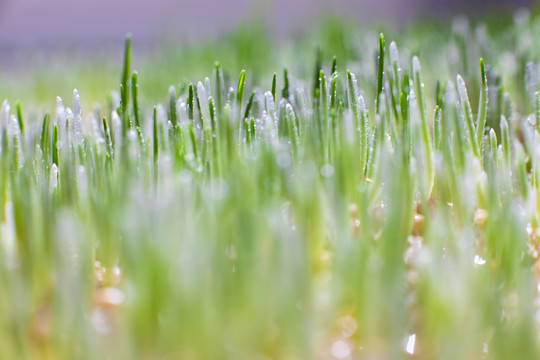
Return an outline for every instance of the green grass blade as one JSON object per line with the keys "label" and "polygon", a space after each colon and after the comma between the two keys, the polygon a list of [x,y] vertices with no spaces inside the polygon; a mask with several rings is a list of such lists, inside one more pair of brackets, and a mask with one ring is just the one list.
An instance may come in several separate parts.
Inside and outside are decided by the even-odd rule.
{"label": "green grass blade", "polygon": [[122,120],[123,124],[123,132],[124,136],[129,126],[129,120],[127,117],[127,108],[129,100],[128,89],[129,89],[128,84],[131,65],[131,34],[127,34],[125,41],[124,56],[122,74],[120,88],[121,101],[120,106],[121,112],[119,114]]}
{"label": "green grass blade", "polygon": [[20,101],[17,101],[16,104],[16,108],[17,118],[20,130],[24,135],[24,129],[25,129],[23,116],[22,115],[21,105]]}
{"label": "green grass blade", "polygon": [[277,75],[275,72],[273,75],[271,88],[271,92],[273,99],[274,103],[276,101],[276,97],[277,81]]}
{"label": "green grass blade", "polygon": [[154,182],[158,181],[157,180],[158,172],[158,167],[159,145],[158,133],[157,118],[157,106],[154,106],[153,111],[153,117],[152,115],[153,123],[152,129],[153,131],[153,139],[152,143],[153,147],[153,172]]}
{"label": "green grass blade", "polygon": [[510,164],[511,159],[510,146],[510,138],[509,127],[507,119],[503,116],[501,116],[500,124],[501,130],[501,140],[503,156],[504,164],[509,171],[510,167],[511,163]]}
{"label": "green grass blade", "polygon": [[433,132],[434,144],[434,148],[435,152],[440,150],[441,142],[441,119],[442,113],[440,108],[437,104],[435,107],[433,118]]}
{"label": "green grass blade", "polygon": [[214,81],[215,85],[214,89],[215,105],[218,113],[220,116],[224,106],[223,96],[225,92],[223,86],[224,86],[223,75],[220,63],[216,61],[215,65],[214,76]]}
{"label": "green grass blade", "polygon": [[187,111],[188,119],[193,120],[194,118],[194,97],[195,99],[194,90],[194,85],[190,82],[188,86],[187,106]]}
{"label": "green grass blade", "polygon": [[488,93],[487,78],[485,69],[484,60],[480,59],[481,80],[481,84],[479,104],[478,115],[477,119],[476,132],[477,143],[480,147],[480,153],[483,154],[483,146],[482,148],[483,141],[483,137],[487,121],[488,101],[489,100]]}
{"label": "green grass blade", "polygon": [[58,157],[58,149],[57,145],[58,141],[58,129],[57,125],[54,125],[53,131],[52,144],[52,163],[57,165],[58,166],[59,166]]}
{"label": "green grass blade", "polygon": [[298,154],[300,146],[300,139],[298,130],[296,117],[293,109],[291,105],[287,103],[286,108],[286,114],[287,120],[290,139],[290,147],[291,155],[294,160],[298,159]]}
{"label": "green grass blade", "polygon": [[480,156],[480,152],[477,140],[475,126],[473,122],[473,117],[466,86],[464,80],[459,74],[457,77],[457,86],[461,104],[462,116],[465,123],[465,127],[467,138],[469,145],[470,149],[474,156],[478,157]]}
{"label": "green grass blade", "polygon": [[367,162],[368,145],[367,132],[368,128],[367,123],[367,118],[365,114],[365,105],[362,98],[358,94],[356,78],[350,71],[347,71],[348,97],[349,105],[353,118],[353,124],[356,135],[355,141],[356,147],[355,155],[358,162],[358,168],[362,178],[365,174]]}
{"label": "green grass blade", "polygon": [[337,57],[335,56],[333,56],[332,61],[331,71],[330,75],[338,74],[337,73]]}
{"label": "green grass blade", "polygon": [[413,75],[416,99],[420,114],[421,124],[422,142],[425,158],[426,184],[427,196],[429,197],[434,182],[433,149],[432,141],[428,123],[426,105],[424,93],[424,85],[422,81],[420,64],[419,60],[416,56],[412,58]]}
{"label": "green grass blade", "polygon": [[169,107],[168,111],[169,115],[169,119],[174,127],[178,124],[178,116],[177,112],[176,107],[177,100],[176,89],[174,86],[170,86],[169,91],[169,99],[168,103]]}
{"label": "green grass blade", "polygon": [[240,74],[240,75],[237,88],[236,97],[237,108],[238,114],[241,114],[242,105],[242,101],[245,83],[246,70],[242,70]]}
{"label": "green grass blade", "polygon": [[379,49],[377,69],[377,78],[376,101],[376,113],[379,114],[380,106],[380,95],[383,91],[384,75],[384,66],[385,48],[385,44],[384,35],[381,33],[379,36]]}
{"label": "green grass blade", "polygon": [[249,117],[253,103],[255,94],[255,92],[252,92],[248,101],[246,107],[244,115],[244,119],[246,119]]}
{"label": "green grass blade", "polygon": [[282,96],[283,98],[288,100],[290,95],[289,86],[289,77],[287,68],[284,68],[283,73],[283,81]]}
{"label": "green grass blade", "polygon": [[135,122],[135,127],[139,129],[141,127],[139,110],[138,97],[138,90],[139,86],[138,81],[138,73],[139,72],[135,71],[132,73],[131,82],[131,90],[132,98],[133,110],[133,114]]}

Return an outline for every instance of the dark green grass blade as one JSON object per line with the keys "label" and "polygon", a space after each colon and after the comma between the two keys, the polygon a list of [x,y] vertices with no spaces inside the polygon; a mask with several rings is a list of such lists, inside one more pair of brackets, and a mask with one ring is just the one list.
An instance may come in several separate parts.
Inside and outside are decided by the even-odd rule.
{"label": "dark green grass blade", "polygon": [[129,96],[128,92],[129,90],[128,84],[131,65],[131,41],[132,37],[130,33],[126,36],[125,43],[124,56],[122,74],[120,88],[120,94],[121,98],[120,109],[121,109],[120,116],[123,123],[123,138],[129,127],[129,120],[127,116],[127,108],[129,100]]}
{"label": "dark green grass blade", "polygon": [[24,124],[24,120],[22,114],[21,105],[20,101],[17,101],[16,104],[17,122],[18,121],[21,132],[22,133],[24,133],[25,126]]}
{"label": "dark green grass blade", "polygon": [[140,128],[141,127],[139,110],[138,97],[138,87],[139,89],[138,80],[138,73],[139,72],[135,71],[132,73],[131,82],[131,92],[132,96],[133,114],[135,122],[134,124],[136,128]]}
{"label": "dark green grass blade", "polygon": [[283,73],[283,80],[282,97],[288,100],[289,98],[290,93],[289,90],[289,77],[287,68],[284,68]]}
{"label": "dark green grass blade", "polygon": [[376,101],[376,113],[379,114],[380,108],[380,95],[383,90],[384,65],[385,49],[385,44],[384,35],[381,33],[379,36],[379,49],[377,69],[377,78]]}
{"label": "dark green grass blade", "polygon": [[274,72],[272,80],[271,91],[274,102],[276,101],[276,97],[277,81],[277,74],[275,73]]}

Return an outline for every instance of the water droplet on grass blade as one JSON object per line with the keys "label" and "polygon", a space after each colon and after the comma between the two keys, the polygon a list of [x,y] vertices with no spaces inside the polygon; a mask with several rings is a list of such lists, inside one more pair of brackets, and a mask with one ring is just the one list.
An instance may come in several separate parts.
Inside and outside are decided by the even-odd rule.
{"label": "water droplet on grass blade", "polygon": [[15,115],[11,115],[8,130],[7,128],[8,133],[8,137],[12,143],[16,154],[16,159],[17,167],[21,167],[24,161],[24,157],[23,150],[21,144],[21,131],[17,117]]}
{"label": "water droplet on grass blade", "polygon": [[104,137],[102,136],[102,132],[100,128],[100,124],[97,119],[94,113],[90,113],[86,118],[84,124],[84,132],[94,138],[97,143],[104,143],[105,141]]}
{"label": "water droplet on grass blade", "polygon": [[272,93],[268,91],[269,92],[265,92],[264,97],[265,95],[265,107],[267,112],[273,115],[273,114],[275,111],[275,104],[274,99]]}
{"label": "water droplet on grass blade", "polygon": [[77,89],[73,89],[73,124],[69,124],[70,126],[72,140],[75,145],[81,145],[83,140],[82,117],[82,111],[80,103],[80,95]]}
{"label": "water droplet on grass blade", "polygon": [[339,340],[333,343],[331,351],[333,356],[338,359],[344,359],[348,357],[351,353],[351,346],[346,342],[342,340]]}
{"label": "water droplet on grass blade", "polygon": [[116,110],[113,110],[111,114],[112,128],[114,136],[115,142],[115,147],[118,149],[120,147],[122,140],[121,132],[122,130],[122,125],[121,120]]}
{"label": "water droplet on grass blade", "polygon": [[487,261],[478,255],[475,255],[473,260],[474,262],[474,266],[477,267],[478,267],[485,264],[486,262]]}
{"label": "water droplet on grass blade", "polygon": [[212,96],[211,91],[211,87],[210,80],[207,76],[205,79],[205,85],[204,85],[206,97],[209,98]]}
{"label": "water droplet on grass blade", "polygon": [[56,118],[57,124],[61,132],[61,136],[66,134],[62,131],[65,131],[66,121],[66,111],[61,97],[57,96],[56,99]]}
{"label": "water droplet on grass blade", "polygon": [[208,104],[208,95],[203,84],[200,82],[198,82],[197,89],[197,95],[199,99],[199,103],[201,104],[200,110],[201,110],[202,119],[204,128],[211,128],[210,119],[210,114]]}
{"label": "water droplet on grass blade", "polygon": [[443,98],[444,103],[448,104],[453,105],[457,102],[457,96],[454,84],[452,81],[448,81]]}
{"label": "water droplet on grass blade", "polygon": [[58,168],[56,164],[52,164],[50,172],[49,185],[50,192],[53,192],[56,188],[58,184]]}
{"label": "water droplet on grass blade", "polygon": [[404,349],[407,353],[412,354],[414,354],[415,350],[416,336],[416,334],[410,334],[405,340],[404,345]]}
{"label": "water droplet on grass blade", "polygon": [[461,75],[457,75],[456,79],[457,81],[457,86],[459,95],[463,102],[464,99],[468,99],[468,95],[467,90],[464,79],[463,78]]}
{"label": "water droplet on grass blade", "polygon": [[189,120],[187,112],[187,106],[185,100],[181,98],[177,101],[176,106],[176,110],[178,114],[179,120],[180,125],[183,126],[190,122],[189,121]]}

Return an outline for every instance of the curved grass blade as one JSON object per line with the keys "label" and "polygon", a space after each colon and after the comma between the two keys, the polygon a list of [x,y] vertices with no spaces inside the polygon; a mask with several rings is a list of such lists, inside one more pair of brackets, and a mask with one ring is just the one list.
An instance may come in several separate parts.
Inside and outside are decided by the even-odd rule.
{"label": "curved grass blade", "polygon": [[246,70],[242,70],[240,74],[240,75],[237,88],[236,97],[237,108],[238,114],[241,114],[242,101],[245,83]]}
{"label": "curved grass blade", "polygon": [[249,117],[251,109],[253,104],[255,93],[256,92],[252,92],[248,101],[246,107],[244,115],[244,119],[246,119]]}
{"label": "curved grass blade", "polygon": [[462,115],[465,125],[466,133],[469,145],[471,151],[475,157],[480,157],[480,152],[477,140],[475,126],[473,122],[473,117],[466,86],[464,80],[459,74],[457,77],[457,84],[459,96],[461,104],[461,110]]}
{"label": "curved grass blade", "polygon": [[332,59],[331,74],[332,76],[337,73],[337,57],[334,55]]}
{"label": "curved grass blade", "polygon": [[283,82],[284,80],[282,91],[282,97],[288,100],[289,98],[290,93],[289,92],[289,79],[288,72],[287,68],[284,68],[283,73]]}

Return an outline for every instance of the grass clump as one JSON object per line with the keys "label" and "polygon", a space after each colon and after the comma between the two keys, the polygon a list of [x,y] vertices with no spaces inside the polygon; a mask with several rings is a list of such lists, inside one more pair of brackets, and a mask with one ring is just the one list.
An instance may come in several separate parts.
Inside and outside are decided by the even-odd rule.
{"label": "grass clump", "polygon": [[[33,122],[19,102],[13,115],[7,100],[1,108],[0,203],[0,354],[2,358],[80,359],[123,358],[205,359],[209,358],[388,359],[408,357],[420,359],[536,359],[540,353],[538,311],[540,204],[538,171],[539,141],[538,50],[520,46],[520,39],[532,37],[540,23],[534,16],[506,28],[508,35],[490,34],[481,23],[473,31],[461,20],[452,32],[438,29],[437,46],[426,36],[405,43],[399,54],[397,42],[386,43],[384,35],[354,39],[334,25],[334,35],[342,38],[339,56],[327,58],[324,40],[309,69],[295,73],[299,60],[282,69],[267,69],[266,78],[242,69],[238,76],[216,62],[211,78],[172,85],[156,106],[143,97],[146,72],[132,71],[131,36],[127,36],[119,92],[113,92],[107,104],[84,113],[79,92],[74,89],[71,109],[58,97],[55,112]],[[358,41],[362,55],[350,55]]]}

